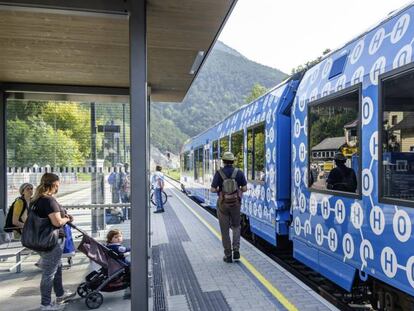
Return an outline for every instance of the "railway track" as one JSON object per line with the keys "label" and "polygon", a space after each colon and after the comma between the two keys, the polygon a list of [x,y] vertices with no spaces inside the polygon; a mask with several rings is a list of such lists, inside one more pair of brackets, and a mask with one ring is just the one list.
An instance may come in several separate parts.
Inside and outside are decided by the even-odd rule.
{"label": "railway track", "polygon": [[[342,311],[362,311],[375,310],[370,303],[370,297],[372,294],[366,285],[362,286],[355,285],[352,294],[341,288],[334,283],[297,260],[293,257],[290,242],[283,248],[276,248],[266,242],[253,234],[248,230],[242,230],[242,235],[246,240],[268,256],[289,272],[308,286],[317,293]],[[167,181],[175,188],[182,191],[179,181],[168,177]],[[215,210],[204,206],[197,201],[193,199],[197,204],[216,217]]]}

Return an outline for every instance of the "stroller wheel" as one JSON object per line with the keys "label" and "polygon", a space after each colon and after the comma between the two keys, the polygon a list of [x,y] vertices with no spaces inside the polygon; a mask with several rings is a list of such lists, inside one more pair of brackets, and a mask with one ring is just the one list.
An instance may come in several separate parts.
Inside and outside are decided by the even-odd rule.
{"label": "stroller wheel", "polygon": [[90,290],[84,281],[83,283],[82,283],[78,286],[77,291],[78,295],[83,298],[87,296],[91,291],[91,288]]}
{"label": "stroller wheel", "polygon": [[102,304],[103,302],[103,296],[101,293],[97,292],[92,292],[87,295],[85,302],[88,308],[91,309],[95,309],[99,308]]}

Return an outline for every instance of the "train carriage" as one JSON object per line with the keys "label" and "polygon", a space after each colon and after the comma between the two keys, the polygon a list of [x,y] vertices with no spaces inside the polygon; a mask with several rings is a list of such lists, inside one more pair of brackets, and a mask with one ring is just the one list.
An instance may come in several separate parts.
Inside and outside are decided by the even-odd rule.
{"label": "train carriage", "polygon": [[[374,28],[332,53],[306,72],[298,89],[292,109],[292,193],[292,219],[291,236],[294,246],[294,256],[301,261],[347,290],[357,282],[372,281],[377,296],[379,308],[390,310],[397,305],[404,309],[414,309],[413,298],[398,291],[414,296],[414,239],[413,234],[414,208],[414,68],[412,48],[414,35],[414,8],[411,4],[389,16]],[[356,173],[358,184],[356,191],[345,191],[327,187],[334,157],[341,152],[346,158],[346,165]]]}
{"label": "train carriage", "polygon": [[244,195],[242,201],[242,212],[249,221],[251,231],[275,246],[282,236],[287,236],[290,219],[290,185],[288,181],[290,177],[290,110],[301,75],[299,74],[284,82],[256,100],[249,104],[244,106],[216,125],[185,143],[181,155],[181,183],[188,193],[210,207],[216,208],[217,194],[209,192],[213,175],[220,166],[220,157],[226,151],[232,151],[236,156],[235,166],[243,170],[248,180],[248,190]]}
{"label": "train carriage", "polygon": [[[186,191],[214,209],[218,196],[209,192],[213,174],[220,165],[220,155],[229,149],[237,156],[236,166],[243,169],[248,179],[248,191],[242,199],[242,213],[249,222],[251,231],[275,246],[287,236],[292,240],[294,257],[348,291],[362,290],[371,293],[372,305],[379,310],[414,310],[414,112],[414,63],[413,58],[414,26],[414,2],[392,13],[376,26],[327,56],[304,73],[296,75],[185,144],[181,156],[182,177],[181,182]],[[338,183],[338,173],[342,180]]]}

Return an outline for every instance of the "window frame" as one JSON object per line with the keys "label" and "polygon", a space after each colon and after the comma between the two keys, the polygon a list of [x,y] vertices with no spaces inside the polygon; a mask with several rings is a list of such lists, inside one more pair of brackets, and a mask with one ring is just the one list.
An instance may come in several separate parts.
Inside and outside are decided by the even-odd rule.
{"label": "window frame", "polygon": [[308,126],[307,130],[308,134],[306,139],[307,141],[307,183],[306,188],[311,192],[333,195],[340,197],[357,199],[360,200],[362,199],[362,187],[361,183],[362,177],[362,156],[363,152],[362,135],[362,83],[360,82],[358,83],[338,91],[322,98],[309,102],[307,108],[307,116],[309,121],[309,119],[311,107],[320,105],[351,93],[358,92],[358,127],[357,132],[359,140],[358,164],[359,168],[357,173],[356,171],[357,183],[357,193],[353,193],[334,190],[325,189],[315,189],[310,186],[310,175],[311,158],[310,133],[311,125],[308,120]]}
{"label": "window frame", "polygon": [[[248,161],[249,154],[248,143],[248,130],[252,130],[253,147],[253,151],[255,151],[255,133],[254,129],[259,127],[263,125],[264,131],[264,135],[266,135],[266,123],[265,121],[257,123],[251,126],[246,129],[246,164],[247,162],[246,170],[246,174],[247,172],[246,179],[248,176],[248,172],[249,168]],[[266,139],[264,139],[264,166],[265,180],[263,181],[254,179],[256,178],[255,163],[256,157],[252,155],[252,162],[251,166],[252,174],[252,179],[247,179],[248,182],[261,185],[265,184],[266,180]]]}
{"label": "window frame", "polygon": [[385,100],[383,90],[383,83],[388,80],[393,78],[397,78],[411,72],[414,73],[414,63],[408,64],[381,74],[378,78],[378,120],[377,118],[378,140],[379,144],[378,149],[378,159],[377,163],[378,175],[377,179],[378,187],[378,201],[379,203],[409,207],[414,207],[414,201],[407,200],[403,199],[391,198],[384,196],[383,182],[384,172],[382,163],[383,155],[382,145],[383,133],[383,124],[382,126]]}

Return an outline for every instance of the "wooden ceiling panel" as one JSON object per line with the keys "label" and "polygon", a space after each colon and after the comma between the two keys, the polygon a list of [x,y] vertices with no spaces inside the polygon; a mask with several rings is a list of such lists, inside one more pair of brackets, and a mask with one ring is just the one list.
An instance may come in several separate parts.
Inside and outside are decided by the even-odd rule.
{"label": "wooden ceiling panel", "polygon": [[[61,11],[18,9],[11,7],[1,7],[0,12],[0,82],[12,82],[121,87],[129,87],[129,36],[127,16]],[[148,83],[151,87],[152,100],[182,101],[195,76],[189,73],[198,51],[208,52],[214,41],[235,1],[233,0],[147,0]]]}

